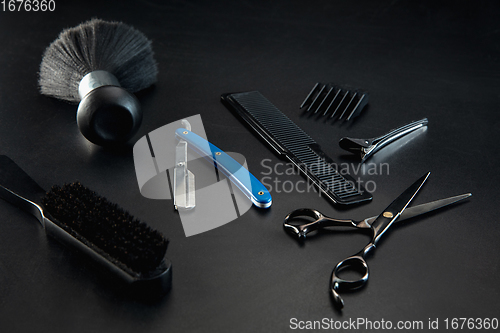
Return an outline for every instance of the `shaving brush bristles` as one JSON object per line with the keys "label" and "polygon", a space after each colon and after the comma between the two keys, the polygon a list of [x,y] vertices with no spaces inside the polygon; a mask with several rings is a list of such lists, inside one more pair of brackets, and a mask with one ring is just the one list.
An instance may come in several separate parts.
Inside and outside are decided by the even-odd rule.
{"label": "shaving brush bristles", "polygon": [[54,42],[46,49],[40,66],[39,83],[41,93],[53,97],[71,102],[79,102],[81,98],[78,93],[78,87],[83,77],[89,73],[98,70],[103,70],[112,74],[116,77],[123,88],[130,92],[136,92],[155,84],[158,71],[150,42],[143,33],[121,22],[109,22],[98,19],[93,19],[76,27],[64,30]]}
{"label": "shaving brush bristles", "polygon": [[93,19],[76,27],[64,30],[54,42],[46,49],[41,62],[39,77],[40,92],[43,94],[70,102],[79,102],[77,113],[77,122],[80,132],[91,142],[104,146],[120,144],[129,140],[139,129],[142,119],[142,113],[138,100],[132,93],[147,88],[155,82],[158,72],[150,41],[142,33],[131,27],[120,22],[108,22],[98,19]]}

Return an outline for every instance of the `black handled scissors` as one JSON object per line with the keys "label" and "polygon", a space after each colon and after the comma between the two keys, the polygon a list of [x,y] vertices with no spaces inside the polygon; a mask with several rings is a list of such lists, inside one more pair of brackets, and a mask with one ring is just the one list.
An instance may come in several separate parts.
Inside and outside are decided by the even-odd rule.
{"label": "black handled scissors", "polygon": [[[357,228],[361,230],[371,230],[372,234],[372,239],[360,252],[343,260],[337,264],[332,273],[331,282],[331,292],[333,297],[334,303],[339,309],[343,307],[343,301],[336,291],[344,291],[356,289],[365,285],[368,279],[369,272],[365,257],[370,252],[373,250],[381,237],[394,222],[411,218],[451,204],[469,197],[469,193],[436,201],[405,209],[418,192],[427,179],[430,173],[427,173],[414,183],[397,198],[378,216],[371,217],[360,221],[335,219],[328,217],[313,209],[299,209],[294,211],[286,216],[284,222],[284,229],[295,235],[300,239],[304,239],[308,233],[321,229],[331,227],[350,227]],[[359,280],[347,280],[339,277],[339,272],[348,268],[361,272],[362,276]],[[313,218],[312,222],[297,224],[293,222],[304,218]]]}

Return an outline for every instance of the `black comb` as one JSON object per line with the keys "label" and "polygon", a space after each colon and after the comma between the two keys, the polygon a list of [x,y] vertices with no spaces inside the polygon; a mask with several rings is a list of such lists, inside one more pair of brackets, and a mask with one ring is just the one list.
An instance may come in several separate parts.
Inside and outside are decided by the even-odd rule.
{"label": "black comb", "polygon": [[355,90],[331,84],[324,84],[317,82],[309,93],[299,108],[301,109],[305,108],[305,112],[318,113],[322,116],[329,116],[329,118],[339,117],[336,119],[340,120],[345,119],[347,122],[361,112],[368,102],[369,96],[367,92],[360,90]]}
{"label": "black comb", "polygon": [[223,94],[221,98],[223,103],[232,111],[239,116],[274,149],[289,160],[307,177],[334,203],[342,205],[354,204],[373,199],[371,195],[361,187],[357,190],[355,180],[348,175],[341,175],[335,167],[335,163],[324,153],[316,142],[261,94],[257,91],[248,92]]}

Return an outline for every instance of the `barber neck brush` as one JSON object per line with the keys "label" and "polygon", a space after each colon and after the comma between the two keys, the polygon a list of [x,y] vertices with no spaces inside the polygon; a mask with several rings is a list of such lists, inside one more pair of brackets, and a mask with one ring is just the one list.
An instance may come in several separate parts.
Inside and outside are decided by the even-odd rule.
{"label": "barber neck brush", "polygon": [[153,299],[163,295],[171,289],[171,263],[165,258],[168,242],[162,234],[136,219],[117,205],[98,195],[78,182],[61,186],[54,186],[49,192],[45,192],[39,185],[7,156],[0,155],[0,197],[7,201],[32,214],[39,220],[48,235],[89,258],[106,273],[111,281],[122,289],[143,299]]}
{"label": "barber neck brush", "polygon": [[128,141],[139,129],[142,119],[142,112],[138,100],[132,93],[142,90],[156,82],[157,68],[150,42],[143,33],[121,22],[109,22],[98,19],[93,19],[75,27],[63,30],[57,39],[51,43],[44,53],[40,67],[39,78],[39,87],[42,94],[73,103],[79,103],[77,114],[77,123],[80,131],[89,141],[102,146],[118,144]]}

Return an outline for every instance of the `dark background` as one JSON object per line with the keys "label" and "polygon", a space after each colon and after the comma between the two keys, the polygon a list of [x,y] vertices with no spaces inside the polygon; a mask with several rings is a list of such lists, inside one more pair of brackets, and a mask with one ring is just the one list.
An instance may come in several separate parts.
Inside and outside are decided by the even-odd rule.
{"label": "dark background", "polygon": [[[499,318],[499,284],[498,177],[497,173],[500,89],[500,5],[494,1],[209,1],[56,1],[55,13],[0,12],[0,154],[9,155],[46,190],[52,185],[79,180],[163,232],[171,241],[168,253],[174,268],[172,292],[155,304],[131,300],[106,285],[86,262],[46,236],[36,219],[0,200],[0,331],[6,332],[289,332],[290,319],[309,320],[366,318],[373,321],[427,321],[438,319],[442,330],[445,318]],[[256,177],[262,179],[266,170],[261,161],[271,158],[270,166],[281,160],[219,102],[221,93],[258,90],[313,137],[336,162],[358,164],[336,144],[342,136],[373,137],[413,120],[429,117],[428,129],[398,149],[375,157],[370,163],[388,163],[390,172],[352,175],[376,183],[373,202],[343,211],[313,193],[284,192],[282,188],[272,188],[273,206],[265,212],[253,208],[238,219],[215,230],[185,238],[180,219],[170,202],[142,198],[137,185],[131,147],[136,140],[158,127],[200,113],[209,139],[224,150],[242,153]],[[40,95],[37,86],[38,67],[44,50],[64,28],[75,26],[93,17],[122,21],[137,28],[152,40],[159,71],[158,84],[138,94],[144,113],[143,125],[126,150],[112,152],[93,145],[82,138],[75,124],[76,106]],[[380,213],[406,187],[428,170],[433,173],[414,203],[421,203],[472,191],[469,201],[395,226],[369,261],[371,275],[367,288],[344,296],[346,305],[342,314],[333,309],[328,292],[330,272],[336,263],[364,246],[368,237],[350,233],[324,233],[301,246],[282,230],[282,219],[294,208],[310,207],[339,218],[360,219]],[[329,122],[306,116],[297,108],[317,81],[351,85],[371,92],[369,106],[353,123]],[[272,175],[273,179],[295,183],[303,179],[300,175]]]}

